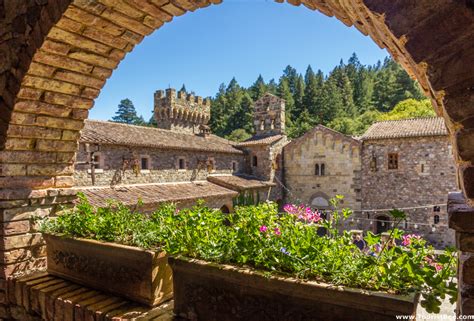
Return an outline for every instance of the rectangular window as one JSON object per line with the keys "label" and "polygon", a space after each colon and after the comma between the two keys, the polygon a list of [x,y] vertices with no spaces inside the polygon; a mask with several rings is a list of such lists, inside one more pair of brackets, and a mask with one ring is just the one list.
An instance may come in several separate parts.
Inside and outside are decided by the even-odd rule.
{"label": "rectangular window", "polygon": [[178,169],[183,170],[185,169],[185,159],[183,158],[179,158],[178,165]]}
{"label": "rectangular window", "polygon": [[394,153],[389,153],[388,156],[388,169],[392,170],[397,169],[398,169],[398,154]]}
{"label": "rectangular window", "polygon": [[377,158],[374,156],[372,156],[370,163],[370,169],[372,172],[376,172],[377,170]]}
{"label": "rectangular window", "polygon": [[94,155],[93,158],[93,165],[95,169],[99,169],[100,167],[100,155]]}
{"label": "rectangular window", "polygon": [[149,168],[149,158],[147,157],[142,157],[141,160],[141,169],[144,170],[148,170]]}
{"label": "rectangular window", "polygon": [[237,172],[237,168],[238,166],[237,162],[233,161],[232,162],[232,170],[233,172]]}
{"label": "rectangular window", "polygon": [[257,156],[253,156],[253,160],[252,163],[253,167],[257,167],[258,165],[258,161]]}

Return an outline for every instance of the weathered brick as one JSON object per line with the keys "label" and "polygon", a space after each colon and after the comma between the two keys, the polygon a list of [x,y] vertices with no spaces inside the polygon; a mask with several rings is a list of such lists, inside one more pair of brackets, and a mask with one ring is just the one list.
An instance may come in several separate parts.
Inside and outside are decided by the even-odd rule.
{"label": "weathered brick", "polygon": [[37,76],[46,77],[50,77],[54,74],[55,68],[50,66],[32,62],[28,71],[28,74]]}
{"label": "weathered brick", "polygon": [[0,164],[0,176],[19,176],[26,175],[26,165],[22,164]]}
{"label": "weathered brick", "polygon": [[0,209],[8,209],[20,207],[24,207],[28,205],[30,201],[26,200],[15,200],[13,201],[0,201]]}
{"label": "weathered brick", "polygon": [[72,106],[75,108],[89,109],[93,106],[94,102],[92,99],[87,99],[80,97],[63,94],[59,93],[49,92],[45,92],[44,99],[46,102],[56,104],[67,106]]}
{"label": "weathered brick", "polygon": [[88,74],[93,70],[93,66],[83,62],[76,60],[63,56],[54,54],[41,51],[38,51],[33,58],[33,60],[41,63],[60,68],[79,72],[84,74]]}
{"label": "weathered brick", "polygon": [[49,33],[48,37],[49,37],[55,40],[62,41],[66,43],[74,46],[80,48],[103,54],[108,54],[110,47],[95,41],[86,38],[76,34],[60,29],[54,26]]}
{"label": "weathered brick", "polygon": [[107,57],[81,51],[76,51],[78,52],[71,52],[68,57],[74,58],[74,59],[88,63],[92,65],[96,65],[102,67],[113,69],[115,69],[118,64],[119,61],[114,60]]}
{"label": "weathered brick", "polygon": [[41,47],[41,50],[43,50],[47,52],[56,54],[61,55],[67,55],[67,54],[71,48],[71,46],[70,45],[54,41],[50,39],[46,39]]}
{"label": "weathered brick", "polygon": [[32,100],[39,100],[43,92],[42,90],[39,90],[31,88],[26,87],[22,87],[17,95],[18,98],[20,98]]}
{"label": "weathered brick", "polygon": [[106,7],[102,4],[95,0],[76,0],[74,4],[79,7],[88,11],[94,14],[99,15],[104,11]]}
{"label": "weathered brick", "polygon": [[90,298],[97,295],[98,293],[97,291],[89,290],[91,291],[84,292],[64,300],[64,311],[63,309],[64,314],[63,317],[64,317],[63,321],[75,321],[78,319],[74,319],[74,308],[76,304],[80,304],[81,302]]}
{"label": "weathered brick", "polygon": [[134,5],[134,6],[143,10],[148,14],[163,21],[171,21],[172,17],[172,16],[167,13],[163,11],[157,6],[148,2],[147,0],[129,0],[130,3]]}
{"label": "weathered brick", "polygon": [[23,84],[30,87],[58,92],[67,94],[78,95],[81,90],[79,86],[62,81],[60,81],[28,75],[23,78]]}
{"label": "weathered brick", "polygon": [[[7,235],[24,234],[30,232],[30,221],[28,220],[23,220],[25,221],[20,221],[4,223],[0,223],[0,235]],[[17,255],[16,254],[15,256],[16,252],[14,253],[9,253],[9,256],[5,255],[4,254],[3,259],[7,261],[3,263],[12,263],[21,256]]]}
{"label": "weathered brick", "polygon": [[28,113],[53,116],[60,117],[68,117],[71,113],[71,109],[65,107],[60,105],[56,105],[34,101],[26,100],[28,101],[20,101],[16,103],[14,107],[16,111]]}
{"label": "weathered brick", "polygon": [[83,26],[81,23],[75,21],[63,16],[57,23],[56,26],[64,30],[69,31],[75,33],[81,33]]}
{"label": "weathered brick", "polygon": [[145,36],[150,34],[155,30],[146,26],[142,23],[116,11],[110,9],[106,9],[101,16],[119,25]]}
{"label": "weathered brick", "polygon": [[144,23],[145,25],[150,27],[151,28],[156,29],[162,26],[164,23],[163,21],[155,17],[150,16],[146,16],[144,19]]}
{"label": "weathered brick", "polygon": [[118,12],[119,12],[134,19],[139,20],[144,16],[144,12],[131,5],[122,0],[100,0],[98,1],[102,3],[105,5],[109,8],[112,8]]}
{"label": "weathered brick", "polygon": [[54,77],[56,79],[67,81],[76,84],[85,86],[89,86],[94,88],[101,89],[105,82],[105,80],[102,80],[92,77],[81,74],[68,71],[57,71]]}
{"label": "weathered brick", "polygon": [[126,52],[130,52],[133,48],[133,45],[139,44],[144,38],[145,37],[137,33],[127,30],[126,30],[121,37],[129,43],[124,49]]}
{"label": "weathered brick", "polygon": [[103,294],[99,294],[97,295],[92,297],[88,299],[81,301],[77,304],[76,305],[74,309],[74,320],[79,320],[84,321],[85,313],[86,308],[91,305],[94,304],[101,302],[107,299],[109,295]]}
{"label": "weathered brick", "polygon": [[75,158],[75,153],[70,153],[72,152],[66,153],[60,152],[62,153],[57,153],[57,157],[56,161],[59,163],[66,163],[70,164],[74,162]]}
{"label": "weathered brick", "polygon": [[[80,136],[80,132],[79,131],[67,130],[63,130],[62,133],[61,139],[63,140],[76,141],[78,140]],[[75,117],[73,114],[73,118],[75,118]],[[87,118],[87,113],[86,116],[85,118]],[[83,118],[78,118],[81,119],[85,119]],[[83,111],[82,109],[81,111]]]}
{"label": "weathered brick", "polygon": [[19,207],[21,208],[4,209],[0,211],[2,216],[1,218],[2,222],[7,222],[12,221],[29,219],[32,217],[42,217],[49,216],[52,210],[51,207]]}
{"label": "weathered brick", "polygon": [[35,123],[36,117],[34,114],[28,114],[16,112],[14,112],[11,114],[11,118],[10,122],[11,124],[26,125],[32,125]]}
{"label": "weathered brick", "polygon": [[31,288],[30,293],[31,291],[31,308],[35,310],[39,314],[41,315],[43,320],[52,320],[50,319],[46,319],[47,311],[46,312],[47,306],[47,299],[50,293],[70,285],[70,283],[58,278],[54,278],[53,280],[39,284]]}
{"label": "weathered brick", "polygon": [[42,151],[49,151],[53,150],[57,152],[72,152],[77,150],[77,143],[74,141],[49,140],[44,139],[41,140],[38,140],[36,147],[37,150]]}
{"label": "weathered brick", "polygon": [[57,129],[32,126],[11,125],[8,129],[7,133],[8,137],[29,138],[39,138],[56,139],[60,139],[62,135],[61,130]]}
{"label": "weathered brick", "polygon": [[113,36],[104,32],[91,27],[87,27],[82,34],[84,36],[94,40],[105,44],[111,47],[119,49],[123,49],[126,46],[128,42],[116,36]]}
{"label": "weathered brick", "polygon": [[87,87],[85,88],[84,88],[81,94],[81,96],[89,99],[93,99],[97,98],[100,92],[98,89],[96,89]]}
{"label": "weathered brick", "polygon": [[82,129],[83,125],[83,121],[79,121],[71,119],[62,118],[58,118],[46,116],[38,116],[36,120],[36,124],[40,126],[44,126],[49,127],[67,129],[73,129],[78,130]]}
{"label": "weathered brick", "polygon": [[49,175],[53,176],[60,175],[72,175],[74,171],[73,167],[72,165],[60,164],[55,164],[49,165],[43,164],[39,165],[33,164],[29,164],[31,165],[27,165],[27,173],[28,175],[37,176],[45,176]]}
{"label": "weathered brick", "polygon": [[0,199],[5,200],[21,200],[30,198],[31,199],[35,198],[39,198],[47,196],[47,190],[33,190],[25,188],[18,188],[14,189],[8,188],[4,188],[6,189],[0,189]]}
{"label": "weathered brick", "polygon": [[[63,321],[64,319],[64,302],[70,298],[79,295],[88,291],[90,290],[84,287],[80,287],[80,288],[68,292],[60,296],[59,296],[57,300],[55,300],[54,309],[55,313],[54,314],[54,321]],[[100,320],[95,320],[98,321]]]}
{"label": "weathered brick", "polygon": [[33,177],[15,176],[13,177],[0,177],[0,188],[29,188],[36,189],[54,187],[54,179],[47,177]]}
{"label": "weathered brick", "polygon": [[68,283],[68,285],[57,289],[49,293],[46,297],[46,316],[47,320],[54,320],[56,312],[55,309],[55,301],[61,296],[70,292],[81,288],[81,286],[76,284],[72,284]]}
{"label": "weathered brick", "polygon": [[125,29],[107,20],[101,18],[95,15],[88,13],[88,12],[74,6],[69,6],[67,10],[64,15],[72,19],[80,22],[88,26],[93,27],[100,31],[107,33],[113,36],[118,36],[122,34]]}
{"label": "weathered brick", "polygon": [[55,187],[60,188],[64,188],[73,187],[74,185],[74,177],[72,176],[58,176],[56,177],[55,178]]}
{"label": "weathered brick", "polygon": [[0,162],[7,163],[18,163],[23,164],[34,163],[38,164],[39,163],[52,163],[56,162],[58,153],[54,152],[24,151],[4,151],[0,153]]}
{"label": "weathered brick", "polygon": [[[118,49],[114,49],[110,52],[109,56],[112,60],[113,59],[117,61],[121,61],[125,56],[126,54],[127,53],[123,51]],[[93,87],[92,85],[91,87]]]}
{"label": "weathered brick", "polygon": [[172,3],[169,3],[164,5],[161,8],[165,11],[174,16],[178,16],[182,15],[187,11],[183,9]]}
{"label": "weathered brick", "polygon": [[57,152],[72,152],[77,150],[77,143],[74,141],[48,140],[50,139],[42,139],[37,141],[36,148],[39,151],[49,151],[53,150]]}
{"label": "weathered brick", "polygon": [[34,233],[32,234],[28,234],[9,236],[4,236],[0,238],[0,249],[5,250],[9,250],[21,248],[34,246],[44,244],[44,241],[40,233]]}
{"label": "weathered brick", "polygon": [[46,265],[46,258],[39,258],[25,261],[18,263],[10,264],[1,266],[0,273],[0,277],[7,278],[11,277],[13,275],[16,277],[20,275],[24,275],[28,273],[44,270]]}
{"label": "weathered brick", "polygon": [[101,79],[105,79],[109,78],[112,74],[112,70],[107,68],[103,68],[101,67],[95,66],[93,70],[92,69],[92,74],[97,77]]}
{"label": "weathered brick", "polygon": [[35,139],[28,139],[18,138],[10,137],[12,138],[8,138],[5,145],[5,149],[8,150],[32,150],[34,147],[35,143]]}

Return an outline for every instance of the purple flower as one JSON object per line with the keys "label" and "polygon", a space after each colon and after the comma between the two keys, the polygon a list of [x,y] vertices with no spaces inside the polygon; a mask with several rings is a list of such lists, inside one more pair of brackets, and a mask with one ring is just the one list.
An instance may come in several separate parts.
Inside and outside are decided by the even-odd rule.
{"label": "purple flower", "polygon": [[280,249],[280,253],[281,252],[286,255],[289,255],[289,251],[287,251],[287,249],[283,247]]}
{"label": "purple flower", "polygon": [[268,228],[267,227],[266,225],[262,225],[259,229],[261,233],[266,233]]}
{"label": "purple flower", "polygon": [[274,227],[274,231],[275,235],[280,236],[281,236],[281,231],[277,226],[275,229]]}

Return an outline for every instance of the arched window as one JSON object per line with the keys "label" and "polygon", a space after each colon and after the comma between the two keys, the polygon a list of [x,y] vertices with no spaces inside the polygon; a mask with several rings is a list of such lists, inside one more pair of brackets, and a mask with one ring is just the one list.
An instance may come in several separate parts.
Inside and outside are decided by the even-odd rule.
{"label": "arched window", "polygon": [[324,176],[325,174],[325,164],[323,163],[316,163],[315,166],[315,175],[318,176]]}
{"label": "arched window", "polygon": [[434,224],[438,224],[440,220],[440,219],[439,215],[434,215]]}
{"label": "arched window", "polygon": [[329,203],[328,200],[321,196],[314,197],[311,203],[311,207],[319,209],[325,209],[329,207]]}
{"label": "arched window", "polygon": [[257,156],[254,155],[252,159],[252,163],[253,167],[257,167],[258,165],[258,160]]}

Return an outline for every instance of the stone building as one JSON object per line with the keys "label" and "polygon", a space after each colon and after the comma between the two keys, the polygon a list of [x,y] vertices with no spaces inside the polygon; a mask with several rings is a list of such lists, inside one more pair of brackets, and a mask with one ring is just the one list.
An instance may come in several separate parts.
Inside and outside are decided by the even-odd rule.
{"label": "stone building", "polygon": [[345,229],[359,229],[379,234],[394,226],[387,212],[394,208],[404,209],[409,218],[398,226],[408,232],[422,235],[435,246],[440,248],[454,244],[454,236],[447,223],[448,218],[446,205],[448,193],[457,188],[454,163],[445,125],[442,118],[428,118],[378,122],[374,124],[359,138],[353,138],[319,125],[301,137],[289,143],[284,149],[284,181],[289,191],[286,195],[286,201],[302,203],[321,210],[330,208],[329,200],[337,194],[344,195],[343,206],[353,209],[354,215],[344,223]]}
{"label": "stone building", "polygon": [[448,193],[457,189],[455,166],[452,155],[452,149],[444,122],[442,118],[434,118],[412,119],[380,122],[373,125],[360,137],[363,145],[361,162],[362,162],[361,184],[362,196],[362,210],[358,226],[376,233],[386,231],[391,223],[386,222],[389,218],[385,209],[398,208],[411,208],[404,211],[408,214],[408,220],[402,223],[402,228],[409,232],[423,235],[427,239],[436,246],[441,247],[448,245],[454,245],[454,232],[448,228],[447,201]]}
{"label": "stone building", "polygon": [[292,192],[287,192],[287,200],[293,202],[307,204],[315,208],[322,210],[330,208],[329,200],[338,194],[344,195],[344,205],[355,210],[361,210],[361,190],[360,183],[361,161],[360,156],[362,145],[360,141],[318,124],[317,126],[299,138],[294,140],[284,147],[284,174],[286,187]]}
{"label": "stone building", "polygon": [[281,179],[281,148],[286,140],[284,133],[284,122],[277,120],[274,126],[271,122],[278,115],[284,115],[284,101],[272,95],[267,95],[260,101],[256,102],[256,106],[264,106],[254,117],[267,120],[268,124],[247,142],[241,143],[233,142],[211,134],[207,125],[210,117],[209,100],[178,93],[173,89],[156,92],[154,115],[159,128],[154,128],[102,121],[86,120],[81,136],[75,164],[75,185],[96,205],[104,205],[107,199],[115,199],[134,206],[139,198],[144,204],[144,209],[151,210],[161,203],[169,201],[178,202],[181,207],[188,206],[198,199],[204,199],[208,205],[228,211],[232,210],[233,199],[240,193],[253,193],[258,200],[282,200],[281,187],[274,182],[276,176]]}

